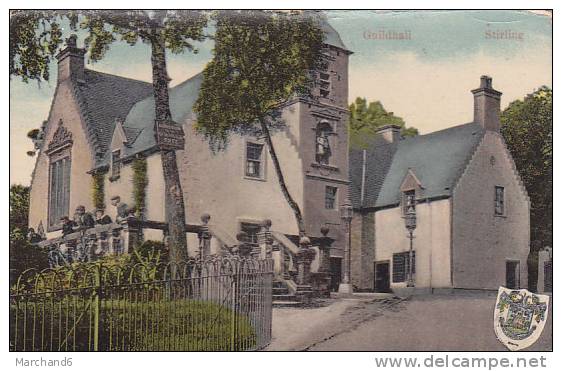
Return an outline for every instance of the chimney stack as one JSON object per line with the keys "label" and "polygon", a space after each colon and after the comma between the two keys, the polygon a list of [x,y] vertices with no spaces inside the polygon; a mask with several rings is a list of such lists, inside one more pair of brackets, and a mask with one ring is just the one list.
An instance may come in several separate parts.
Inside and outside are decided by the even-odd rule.
{"label": "chimney stack", "polygon": [[390,143],[397,142],[401,137],[400,133],[401,131],[401,127],[397,125],[395,125],[389,124],[391,125],[386,125],[381,127],[377,130],[377,134],[381,136],[386,142]]}
{"label": "chimney stack", "polygon": [[480,87],[471,91],[474,96],[474,122],[479,124],[486,130],[499,132],[500,128],[500,98],[502,93],[493,89],[492,86],[492,78],[483,74],[480,80]]}
{"label": "chimney stack", "polygon": [[77,47],[77,36],[73,33],[66,41],[66,47],[57,55],[58,65],[58,81],[61,82],[69,78],[76,80],[84,80],[84,58],[85,50]]}

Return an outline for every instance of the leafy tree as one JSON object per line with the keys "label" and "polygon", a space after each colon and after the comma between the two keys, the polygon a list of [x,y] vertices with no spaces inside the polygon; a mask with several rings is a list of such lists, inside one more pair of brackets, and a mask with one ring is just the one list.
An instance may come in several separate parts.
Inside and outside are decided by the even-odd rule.
{"label": "leafy tree", "polygon": [[411,127],[406,127],[403,119],[395,115],[391,112],[387,112],[380,101],[366,103],[368,101],[364,98],[357,97],[354,103],[350,104],[350,119],[349,123],[350,129],[350,147],[359,149],[366,148],[375,136],[378,129],[386,125],[392,124],[402,127],[401,135],[405,137],[418,135],[418,129]]}
{"label": "leafy tree", "polygon": [[264,138],[273,163],[282,193],[292,209],[296,219],[300,236],[305,236],[305,227],[300,207],[292,196],[285,182],[278,157],[271,136],[271,131],[283,126],[280,117],[282,106],[297,95],[310,98],[315,74],[311,72],[322,65],[321,53],[323,46],[323,35],[316,18],[313,14],[299,12],[243,11],[236,13],[220,11],[214,14],[216,26],[214,57],[204,70],[204,79],[195,108],[198,117],[196,129],[208,139],[212,150],[225,149],[230,133],[251,133]]}
{"label": "leafy tree", "polygon": [[[138,41],[150,45],[151,53],[152,76],[155,105],[155,128],[159,125],[177,126],[181,131],[181,125],[174,122],[171,116],[169,100],[169,78],[167,73],[166,54],[167,49],[176,54],[182,53],[186,50],[196,52],[193,42],[205,39],[204,30],[207,24],[207,18],[205,14],[198,11],[185,10],[125,11],[98,10],[81,12],[84,17],[79,27],[88,31],[88,35],[85,40],[85,46],[90,51],[90,60],[95,61],[102,59],[112,43],[118,39],[126,42],[130,45],[136,45]],[[166,204],[166,217],[170,240],[170,258],[173,262],[188,259],[185,225],[186,225],[184,197],[180,181],[175,150],[161,146],[160,150],[165,184]]]}
{"label": "leafy tree", "polygon": [[21,185],[12,185],[10,188],[10,209],[9,220],[10,242],[15,241],[26,240],[29,208],[29,187]]}
{"label": "leafy tree", "polygon": [[553,129],[552,90],[544,86],[523,99],[512,102],[501,114],[501,132],[513,157],[520,175],[529,195],[531,203],[531,232],[532,250],[536,250],[543,246],[553,246],[553,176]]}
{"label": "leafy tree", "polygon": [[[180,126],[172,120],[169,105],[168,78],[166,60],[166,49],[177,54],[187,50],[197,52],[192,42],[204,40],[204,30],[207,24],[207,16],[203,12],[187,10],[168,11],[164,10],[148,11],[133,10],[127,11],[101,10],[84,10],[75,12],[70,11],[59,13],[68,18],[73,29],[78,26],[87,32],[85,43],[91,61],[98,61],[103,58],[113,42],[120,40],[134,46],[138,41],[150,45],[155,109],[155,125]],[[176,261],[187,258],[187,244],[185,232],[185,211],[183,194],[180,182],[175,151],[169,148],[161,147],[162,164],[165,183],[166,205],[166,218],[169,226],[170,246],[170,259]],[[36,13],[37,21],[25,11],[27,20],[21,27],[24,31],[10,30],[10,39],[16,41],[24,35],[32,40],[23,39],[24,47],[22,52],[9,60],[23,63],[20,74],[19,69],[10,70],[11,74],[22,75],[37,79],[50,77],[43,71],[48,69],[48,61],[42,53],[34,53],[28,58],[17,57],[25,54],[25,42],[41,46],[41,39],[32,36],[41,22],[48,22],[50,14]],[[53,55],[60,42],[60,34],[52,49],[47,56]],[[34,66],[39,66],[40,74],[27,72],[34,71]]]}
{"label": "leafy tree", "polygon": [[9,260],[10,272],[9,279],[11,285],[15,283],[20,274],[27,269],[32,268],[42,269],[48,267],[48,261],[46,252],[32,246],[27,240],[29,203],[29,187],[18,185],[12,185],[10,189],[9,237]]}
{"label": "leafy tree", "polygon": [[42,80],[49,80],[49,64],[54,56],[62,42],[62,29],[60,23],[63,17],[68,12],[51,11],[43,10],[39,11],[25,10],[13,10],[10,12],[9,53],[10,76],[19,76],[26,83],[30,80],[35,80],[39,82]]}

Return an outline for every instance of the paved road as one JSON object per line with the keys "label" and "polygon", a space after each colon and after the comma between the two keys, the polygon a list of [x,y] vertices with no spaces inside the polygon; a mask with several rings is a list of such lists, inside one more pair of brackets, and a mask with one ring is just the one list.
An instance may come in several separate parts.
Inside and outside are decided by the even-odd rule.
{"label": "paved road", "polygon": [[[310,309],[276,309],[274,313],[273,341],[268,350],[355,351],[502,351],[507,349],[496,339],[493,327],[493,309],[496,299],[495,294],[478,293],[462,295],[439,295],[417,296],[402,302],[375,301],[371,299],[345,300],[338,300],[324,308]],[[540,340],[527,350],[539,350],[546,351],[552,349],[552,331],[551,312]]]}

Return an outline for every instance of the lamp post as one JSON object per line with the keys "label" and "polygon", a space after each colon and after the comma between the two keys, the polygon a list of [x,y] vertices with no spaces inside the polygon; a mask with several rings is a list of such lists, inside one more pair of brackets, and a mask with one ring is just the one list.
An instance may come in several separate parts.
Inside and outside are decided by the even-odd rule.
{"label": "lamp post", "polygon": [[343,271],[343,279],[339,286],[338,293],[349,294],[353,293],[353,288],[351,282],[351,222],[353,215],[353,209],[349,199],[346,199],[343,205],[340,206],[341,218],[346,226],[346,233],[347,235],[344,252]]}
{"label": "lamp post", "polygon": [[417,219],[415,210],[413,205],[409,205],[405,217],[404,216],[405,221],[405,226],[409,233],[410,244],[409,251],[409,257],[407,287],[415,287],[413,276],[413,238],[414,240],[413,232],[416,228]]}

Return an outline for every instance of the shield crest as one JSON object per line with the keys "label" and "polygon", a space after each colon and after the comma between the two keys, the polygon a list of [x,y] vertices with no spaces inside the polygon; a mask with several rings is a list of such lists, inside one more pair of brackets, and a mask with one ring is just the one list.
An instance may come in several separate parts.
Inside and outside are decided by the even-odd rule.
{"label": "shield crest", "polygon": [[497,338],[510,350],[521,350],[530,346],[540,337],[547,319],[549,303],[549,295],[543,295],[535,294],[525,289],[512,290],[500,286],[499,289],[494,312],[494,327]]}

